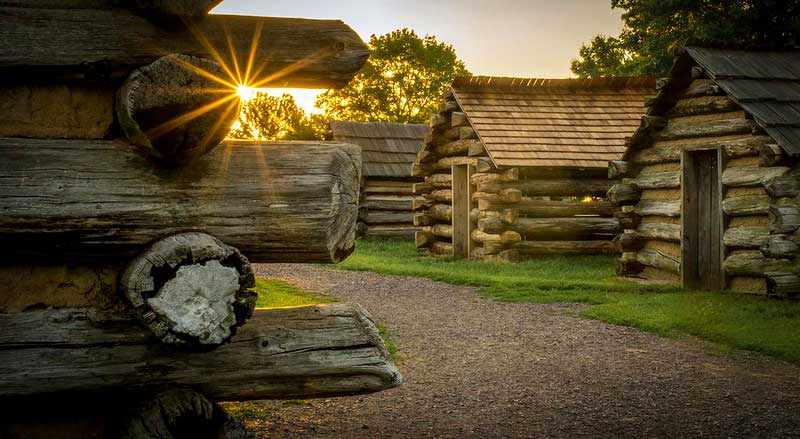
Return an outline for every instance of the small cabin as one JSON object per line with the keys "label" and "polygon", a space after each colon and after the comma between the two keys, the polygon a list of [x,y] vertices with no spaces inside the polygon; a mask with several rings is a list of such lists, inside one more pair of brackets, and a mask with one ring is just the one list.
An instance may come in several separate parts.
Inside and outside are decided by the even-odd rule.
{"label": "small cabin", "polygon": [[420,124],[398,124],[392,123],[331,121],[330,126],[335,141],[359,145],[362,150],[362,191],[360,201],[359,222],[356,229],[360,237],[382,239],[414,239],[413,217],[415,212],[423,208],[426,203],[423,197],[412,195],[412,185],[423,180],[419,177],[411,177],[411,167],[429,131],[429,126]]}
{"label": "small cabin", "polygon": [[678,50],[669,77],[659,80],[658,92],[632,139],[622,161],[610,163],[609,174],[625,179],[608,194],[623,210],[621,217],[626,231],[617,238],[623,252],[617,267],[619,275],[648,279],[699,290],[731,290],[745,293],[791,295],[800,292],[798,230],[800,223],[798,160],[800,156],[800,51],[752,51],[686,47]]}
{"label": "small cabin", "polygon": [[622,230],[614,214],[620,210],[605,198],[613,183],[607,176],[608,162],[621,159],[625,149],[625,141],[638,127],[646,98],[655,93],[655,79],[646,77],[595,79],[534,79],[483,77],[457,79],[437,112],[431,118],[432,134],[418,155],[412,173],[426,179],[414,189],[431,203],[431,207],[415,216],[417,246],[428,248],[435,254],[513,261],[523,257],[544,255],[609,254],[616,252],[613,239]]}

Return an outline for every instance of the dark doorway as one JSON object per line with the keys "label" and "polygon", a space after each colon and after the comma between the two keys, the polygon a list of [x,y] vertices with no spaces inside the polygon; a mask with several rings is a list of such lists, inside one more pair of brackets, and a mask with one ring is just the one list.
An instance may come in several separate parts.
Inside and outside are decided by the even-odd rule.
{"label": "dark doorway", "polygon": [[722,191],[720,179],[721,155],[719,150],[684,151],[682,166],[682,228],[683,232],[682,253],[682,278],[684,288],[707,290],[723,290],[725,281],[723,268],[724,254],[723,234],[724,230],[724,214],[722,210]]}

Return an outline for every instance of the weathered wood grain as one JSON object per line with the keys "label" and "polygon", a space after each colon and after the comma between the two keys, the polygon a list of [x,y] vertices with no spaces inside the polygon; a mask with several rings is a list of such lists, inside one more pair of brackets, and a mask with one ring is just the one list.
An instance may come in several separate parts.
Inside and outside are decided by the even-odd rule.
{"label": "weathered wood grain", "polygon": [[[224,79],[237,85],[246,82],[251,85],[281,87],[341,88],[359,71],[369,55],[369,51],[358,35],[341,21],[213,15],[193,25],[191,30],[167,30],[132,12],[121,9],[58,9],[26,7],[0,7],[0,78],[4,81],[28,81],[35,78],[51,79],[55,76],[86,77],[104,76],[125,77],[130,71],[171,53],[213,58],[217,53],[221,58],[217,60],[228,67],[229,72]],[[251,48],[255,45],[253,64],[247,76]]]}
{"label": "weathered wood grain", "polygon": [[336,304],[332,305],[256,311],[250,321],[242,327],[229,343],[209,352],[187,352],[159,343],[135,322],[118,317],[100,315],[86,310],[54,310],[0,315],[0,398],[7,400],[19,397],[62,393],[93,394],[104,393],[113,395],[122,390],[157,391],[169,386],[190,388],[215,401],[300,398],[374,392],[398,386],[402,379],[389,357],[373,321],[359,305]]}
{"label": "weathered wood grain", "polygon": [[724,236],[724,243],[726,247],[742,249],[755,249],[759,248],[767,242],[770,237],[768,227],[756,227],[744,226],[742,227],[734,227],[726,229]]}
{"label": "weathered wood grain", "polygon": [[722,182],[725,186],[732,187],[743,187],[762,186],[768,183],[773,179],[784,175],[791,170],[787,167],[729,167],[722,173]]}
{"label": "weathered wood grain", "polygon": [[517,224],[513,225],[510,229],[518,232],[528,239],[539,240],[554,240],[558,238],[573,239],[598,235],[613,235],[622,231],[618,221],[613,218],[581,217],[570,217],[568,218],[520,218]]}
{"label": "weathered wood grain", "polygon": [[228,142],[186,168],[155,170],[147,161],[125,144],[103,141],[0,139],[0,244],[16,251],[5,254],[16,259],[26,256],[39,259],[68,257],[73,261],[127,259],[141,251],[147,243],[178,232],[201,231],[239,249],[253,262],[329,262],[342,260],[353,251],[361,164],[359,147],[346,144],[285,142],[279,143]]}
{"label": "weathered wood grain", "polygon": [[608,191],[614,182],[602,179],[583,180],[579,179],[567,179],[531,180],[526,179],[515,182],[477,182],[477,190],[483,192],[496,193],[503,189],[519,189],[527,196],[605,196]]}
{"label": "weathered wood grain", "polygon": [[735,217],[738,216],[764,215],[768,213],[771,200],[769,196],[765,195],[746,195],[742,196],[738,196],[725,198],[722,203],[725,214]]}
{"label": "weathered wood grain", "polygon": [[513,245],[513,249],[518,250],[520,254],[524,256],[565,255],[599,254],[612,254],[616,252],[615,246],[611,241],[605,240],[596,240],[592,241],[522,241]]}
{"label": "weathered wood grain", "polygon": [[637,203],[634,209],[635,213],[640,216],[656,216],[679,217],[681,212],[681,201],[664,201],[642,200]]}

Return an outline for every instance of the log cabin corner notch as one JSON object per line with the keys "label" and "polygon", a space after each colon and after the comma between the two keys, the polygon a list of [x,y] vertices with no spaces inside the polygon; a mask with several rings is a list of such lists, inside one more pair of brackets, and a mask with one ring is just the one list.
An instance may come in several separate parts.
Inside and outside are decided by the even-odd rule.
{"label": "log cabin corner notch", "polygon": [[[645,106],[645,98],[654,93],[655,79],[646,77],[595,79],[538,79],[471,77],[456,80],[437,114],[431,117],[432,135],[418,155],[413,170],[414,175],[425,176],[425,183],[416,186],[416,194],[425,196],[433,206],[415,216],[417,245],[438,254],[454,255],[455,218],[469,216],[471,227],[460,238],[467,242],[455,246],[459,255],[495,260],[514,260],[523,255],[614,253],[613,238],[621,229],[618,209],[606,200],[606,193],[612,184],[607,175],[608,162],[620,159],[625,150],[625,139],[634,132]],[[469,176],[466,202],[455,203],[456,177],[465,175],[458,167],[465,167]]]}
{"label": "log cabin corner notch", "polygon": [[751,51],[685,47],[677,50],[674,64],[668,77],[659,81],[659,91],[630,142],[622,163],[611,163],[611,169],[625,169],[625,184],[638,187],[638,195],[625,203],[624,213],[633,218],[619,237],[623,253],[617,265],[618,274],[662,281],[697,289],[724,289],[747,293],[790,295],[800,292],[798,229],[800,221],[798,158],[800,154],[800,51]]}
{"label": "log cabin corner notch", "polygon": [[430,130],[426,124],[401,124],[377,122],[356,122],[330,121],[330,127],[335,141],[359,145],[362,152],[362,181],[360,199],[360,208],[357,229],[358,235],[367,238],[396,238],[413,239],[414,231],[413,218],[415,213],[430,205],[423,197],[413,195],[413,184],[422,182],[422,177],[412,177],[410,169]]}

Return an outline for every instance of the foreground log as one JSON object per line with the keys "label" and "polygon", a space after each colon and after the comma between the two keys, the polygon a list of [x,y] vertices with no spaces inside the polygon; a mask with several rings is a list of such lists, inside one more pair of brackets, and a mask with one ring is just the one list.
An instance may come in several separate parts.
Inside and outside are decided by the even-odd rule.
{"label": "foreground log", "polygon": [[[211,58],[216,54],[222,57],[219,62],[227,66],[229,70],[224,79],[237,85],[247,79],[248,85],[258,86],[324,88],[342,88],[361,69],[369,54],[368,49],[355,32],[341,21],[213,15],[193,25],[190,30],[170,31],[128,10],[17,7],[0,7],[0,77],[3,81],[30,80],[38,77],[49,79],[60,75],[73,78],[102,76],[125,77],[134,69],[153,62],[164,55],[175,53]],[[234,66],[239,66],[240,79]],[[251,47],[255,47],[251,63]]]}
{"label": "foreground log", "polygon": [[187,345],[218,345],[228,340],[243,323],[251,316],[256,304],[257,294],[251,290],[255,285],[255,279],[248,260],[235,248],[228,246],[211,236],[197,232],[174,235],[157,241],[133,260],[124,271],[120,280],[120,287],[124,296],[132,307],[135,315],[164,343]]}
{"label": "foreground log", "polygon": [[[0,315],[0,398],[7,401],[19,397],[63,393],[106,394],[116,399],[120,390],[157,391],[170,386],[191,388],[214,401],[235,401],[261,399],[280,399],[368,393],[395,387],[403,380],[389,357],[373,321],[359,305],[337,304],[333,305],[255,311],[252,319],[238,331],[229,343],[209,352],[186,352],[171,346],[158,344],[147,331],[133,321],[83,310],[54,310]],[[63,355],[68,347],[71,354]]]}
{"label": "foreground log", "polygon": [[125,145],[103,141],[0,139],[0,212],[0,244],[15,251],[6,253],[6,257],[69,258],[74,262],[119,259],[126,261],[143,250],[146,244],[166,236],[185,231],[203,231],[240,250],[253,262],[338,262],[353,251],[361,163],[359,148],[348,144],[228,142],[187,168],[155,171],[145,159]]}
{"label": "foreground log", "polygon": [[182,163],[190,161],[208,152],[220,144],[239,115],[240,100],[229,88],[197,71],[204,71],[220,77],[224,76],[223,68],[214,61],[183,55],[174,54],[162,58],[133,72],[124,83],[117,95],[116,115],[119,123],[129,140],[157,159],[168,162]]}

